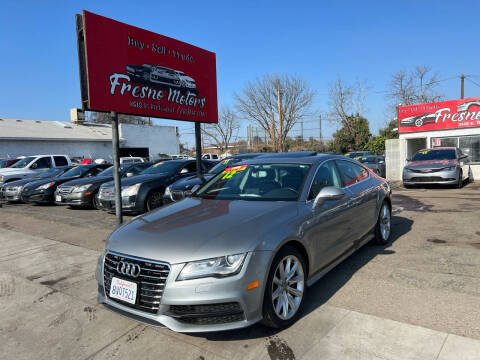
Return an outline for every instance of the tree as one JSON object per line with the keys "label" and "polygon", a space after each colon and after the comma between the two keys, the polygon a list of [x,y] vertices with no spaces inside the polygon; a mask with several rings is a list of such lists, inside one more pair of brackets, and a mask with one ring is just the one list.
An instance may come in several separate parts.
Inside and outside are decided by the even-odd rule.
{"label": "tree", "polygon": [[346,120],[346,124],[350,124],[348,128],[345,126],[336,131],[333,135],[333,140],[330,146],[330,150],[339,153],[345,153],[351,151],[364,149],[370,140],[371,137],[368,120],[358,114],[351,116]]}
{"label": "tree", "polygon": [[433,73],[430,67],[425,65],[417,66],[412,70],[408,71],[404,69],[393,74],[390,81],[387,97],[392,100],[392,107],[395,108],[398,104],[405,105],[409,105],[427,103],[440,101],[443,97],[443,95],[439,93],[437,89],[439,82],[439,77],[438,73]]}
{"label": "tree", "polygon": [[246,118],[262,127],[272,143],[273,146],[276,151],[282,151],[285,149],[286,137],[294,125],[300,120],[309,115],[309,111],[314,97],[314,93],[310,88],[306,81],[297,76],[270,74],[257,79],[253,82],[249,82],[240,95],[235,93],[236,105],[237,110]]}
{"label": "tree", "polygon": [[240,124],[234,112],[227,106],[225,106],[220,110],[219,116],[218,123],[212,124],[206,124],[202,127],[202,131],[206,136],[220,151],[222,153],[228,150],[229,144],[236,139],[240,125]]}
{"label": "tree", "polygon": [[[153,125],[151,118],[131,115],[120,114],[118,115],[119,123],[127,124],[142,125]],[[93,123],[107,124],[111,124],[110,113],[90,112],[89,111],[88,122]]]}

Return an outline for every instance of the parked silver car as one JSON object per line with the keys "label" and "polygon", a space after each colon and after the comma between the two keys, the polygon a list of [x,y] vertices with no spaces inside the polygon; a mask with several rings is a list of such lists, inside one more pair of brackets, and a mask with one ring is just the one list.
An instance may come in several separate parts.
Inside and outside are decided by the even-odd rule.
{"label": "parked silver car", "polygon": [[387,244],[391,229],[391,188],[386,180],[373,175],[372,171],[353,160],[343,156],[323,155],[300,158],[261,158],[251,159],[227,168],[194,192],[192,197],[166,206],[136,218],[112,233],[107,241],[105,253],[99,258],[96,276],[98,283],[98,301],[114,311],[140,321],[182,332],[216,331],[245,327],[262,320],[268,326],[280,328],[290,325],[297,319],[305,299],[306,289],[365,243],[374,238],[378,244]]}
{"label": "parked silver car", "polygon": [[432,184],[455,185],[461,188],[466,180],[473,181],[472,171],[471,171],[469,158],[459,148],[453,147],[436,147],[438,148],[423,149],[417,152],[411,159],[407,159],[408,163],[404,168],[402,177],[404,187],[416,185]]}

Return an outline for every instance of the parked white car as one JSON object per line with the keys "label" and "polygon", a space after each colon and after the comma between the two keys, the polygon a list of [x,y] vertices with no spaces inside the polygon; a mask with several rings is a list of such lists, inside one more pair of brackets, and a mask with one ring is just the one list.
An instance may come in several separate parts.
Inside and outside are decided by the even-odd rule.
{"label": "parked white car", "polygon": [[206,153],[202,155],[202,159],[211,160],[219,160],[219,158],[218,154],[210,153]]}
{"label": "parked white car", "polygon": [[66,155],[37,155],[33,156],[28,156],[24,158],[8,168],[0,169],[0,186],[6,183],[35,176],[40,172],[55,168],[70,166],[71,162],[70,158]]}

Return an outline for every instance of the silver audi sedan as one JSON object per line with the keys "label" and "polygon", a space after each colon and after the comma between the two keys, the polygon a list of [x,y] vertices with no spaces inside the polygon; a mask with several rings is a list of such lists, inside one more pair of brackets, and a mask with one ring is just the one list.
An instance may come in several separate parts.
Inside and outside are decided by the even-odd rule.
{"label": "silver audi sedan", "polygon": [[165,326],[175,331],[186,332],[217,331],[245,327],[260,321],[268,326],[279,328],[288,326],[298,318],[305,300],[307,287],[312,285],[331,269],[367,242],[373,239],[379,244],[387,244],[391,229],[391,190],[388,182],[363,165],[347,157],[334,155],[320,155],[311,157],[295,158],[252,159],[227,168],[195,191],[192,196],[136,218],[114,231],[107,240],[105,252],[99,259],[96,274],[98,282],[98,301],[116,312],[151,325]]}

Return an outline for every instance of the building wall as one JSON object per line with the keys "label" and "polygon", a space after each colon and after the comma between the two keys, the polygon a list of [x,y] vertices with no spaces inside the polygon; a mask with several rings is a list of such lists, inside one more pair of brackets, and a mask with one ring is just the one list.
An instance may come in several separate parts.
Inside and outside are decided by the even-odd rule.
{"label": "building wall", "polygon": [[81,157],[79,156],[98,158],[104,158],[111,161],[112,155],[112,147],[110,141],[52,141],[30,140],[0,140],[0,158],[7,157],[12,157],[33,155],[40,154],[65,154],[71,157]]}
{"label": "building wall", "polygon": [[176,127],[170,126],[144,126],[138,125],[120,124],[120,137],[125,141],[122,145],[122,147],[148,147],[150,152],[150,156],[154,158],[158,158],[158,154],[166,154],[170,155],[179,153],[179,140],[176,131]]}

